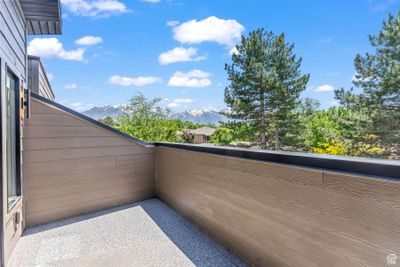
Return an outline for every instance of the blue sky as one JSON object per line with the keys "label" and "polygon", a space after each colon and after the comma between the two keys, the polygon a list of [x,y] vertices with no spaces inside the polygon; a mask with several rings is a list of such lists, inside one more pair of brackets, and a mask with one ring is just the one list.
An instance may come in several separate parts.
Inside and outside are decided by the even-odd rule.
{"label": "blue sky", "polygon": [[333,1],[319,0],[253,1],[249,0],[225,1],[205,0],[199,1],[177,0],[60,0],[63,4],[63,34],[59,36],[30,36],[29,52],[42,58],[56,96],[56,101],[80,111],[96,106],[126,104],[128,99],[139,91],[149,98],[158,97],[163,98],[163,104],[177,111],[206,108],[221,109],[226,108],[223,98],[224,89],[227,84],[224,64],[230,61],[230,53],[239,36],[260,27],[277,33],[285,32],[288,41],[295,44],[295,53],[303,59],[302,72],[312,74],[307,90],[301,96],[318,99],[324,108],[334,104],[333,87],[350,87],[354,72],[353,60],[356,54],[371,51],[367,36],[371,33],[377,33],[389,13],[397,13],[400,0],[341,0]]}

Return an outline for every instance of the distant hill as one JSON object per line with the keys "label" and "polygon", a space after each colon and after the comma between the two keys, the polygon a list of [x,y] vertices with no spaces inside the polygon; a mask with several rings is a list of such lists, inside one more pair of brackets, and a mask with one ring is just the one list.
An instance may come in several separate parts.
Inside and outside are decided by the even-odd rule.
{"label": "distant hill", "polygon": [[123,114],[123,112],[122,107],[108,106],[102,106],[100,107],[94,107],[88,110],[83,112],[83,114],[96,120],[102,119],[108,116],[115,118]]}
{"label": "distant hill", "polygon": [[[184,121],[190,121],[194,123],[203,124],[218,124],[221,122],[226,122],[227,118],[219,113],[220,112],[215,110],[209,109],[195,109],[182,112],[174,113],[171,117]],[[83,112],[83,114],[97,120],[102,119],[108,116],[115,118],[123,114],[122,107],[118,106],[102,106],[98,107],[94,107],[88,110]]]}
{"label": "distant hill", "polygon": [[223,115],[219,113],[219,111],[207,109],[198,109],[194,110],[190,110],[182,112],[176,113],[172,116],[183,121],[190,121],[194,123],[203,124],[218,124],[221,122],[226,122],[227,118]]}

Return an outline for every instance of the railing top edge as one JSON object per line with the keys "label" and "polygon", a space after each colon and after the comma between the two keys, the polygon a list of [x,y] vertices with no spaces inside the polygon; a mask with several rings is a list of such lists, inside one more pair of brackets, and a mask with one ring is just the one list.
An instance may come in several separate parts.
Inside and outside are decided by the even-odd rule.
{"label": "railing top edge", "polygon": [[293,165],[297,166],[315,168],[330,171],[334,171],[347,172],[353,174],[372,176],[400,180],[400,161],[380,159],[373,159],[356,157],[325,155],[303,152],[276,151],[255,149],[242,148],[226,147],[206,145],[200,145],[176,143],[156,142],[155,145],[161,147],[167,147],[192,151],[209,153],[218,155],[227,156],[271,162]]}

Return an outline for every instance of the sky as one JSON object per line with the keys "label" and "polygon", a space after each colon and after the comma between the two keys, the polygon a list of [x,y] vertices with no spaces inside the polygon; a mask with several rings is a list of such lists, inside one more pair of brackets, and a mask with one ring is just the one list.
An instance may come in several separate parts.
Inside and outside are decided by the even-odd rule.
{"label": "sky", "polygon": [[350,88],[355,72],[353,62],[356,55],[372,51],[367,36],[378,32],[389,13],[396,14],[400,6],[400,0],[302,0],[273,1],[269,0],[237,0],[233,1],[213,0],[190,1],[186,0],[61,0],[63,21],[62,35],[52,36],[29,36],[28,53],[41,57],[56,96],[56,101],[78,111],[83,111],[95,106],[127,104],[130,97],[140,92],[149,98],[161,98],[163,106],[168,107],[177,112],[194,109],[211,109],[220,110],[226,108],[224,101],[224,89],[229,84],[223,64],[231,62],[231,55],[241,36],[261,27],[276,34],[285,33],[288,42],[295,44],[294,53],[303,59],[301,69],[303,74],[309,73],[311,77],[306,89],[301,96],[317,99],[323,109],[337,104],[333,90],[341,87]]}

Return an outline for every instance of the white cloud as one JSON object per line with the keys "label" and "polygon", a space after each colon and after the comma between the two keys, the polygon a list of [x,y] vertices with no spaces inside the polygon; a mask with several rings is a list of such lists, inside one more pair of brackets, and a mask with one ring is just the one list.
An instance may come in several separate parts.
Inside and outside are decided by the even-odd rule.
{"label": "white cloud", "polygon": [[160,0],[142,0],[143,2],[152,3],[159,3],[162,1]]}
{"label": "white cloud", "polygon": [[61,0],[62,3],[67,10],[72,13],[79,16],[100,17],[107,17],[124,13],[129,12],[125,4],[117,0]]}
{"label": "white cloud", "polygon": [[170,27],[172,27],[177,26],[180,22],[176,20],[170,20],[172,21],[167,21],[166,25]]}
{"label": "white cloud", "polygon": [[330,85],[329,85],[325,84],[327,85],[322,85],[318,87],[313,91],[317,92],[323,92],[334,91],[334,87]]}
{"label": "white cloud", "polygon": [[101,37],[91,36],[85,36],[81,38],[76,40],[75,43],[75,44],[79,45],[83,45],[88,46],[99,44],[103,41]]}
{"label": "white cloud", "polygon": [[173,49],[163,53],[159,55],[159,63],[163,65],[169,64],[177,62],[182,62],[197,61],[204,60],[208,57],[204,56],[198,56],[197,51],[197,49],[192,47],[186,48],[181,47],[177,47]]}
{"label": "white cloud", "polygon": [[75,102],[68,105],[70,106],[70,107],[75,110],[79,112],[88,110],[94,107],[96,105],[92,104],[84,104],[80,102]]}
{"label": "white cloud", "polygon": [[173,103],[169,103],[167,106],[171,108],[174,108],[179,106],[179,104],[177,103],[171,102]]}
{"label": "white cloud", "polygon": [[81,48],[75,49],[77,50],[72,50],[68,51],[64,49],[62,43],[61,44],[57,38],[35,38],[29,42],[28,47],[28,54],[45,58],[56,57],[66,60],[71,60],[82,61],[83,59],[85,49]]}
{"label": "white cloud", "polygon": [[173,100],[172,100],[167,106],[171,108],[173,108],[184,105],[185,104],[189,104],[194,102],[194,100],[189,98],[178,98]]}
{"label": "white cloud", "polygon": [[75,83],[70,83],[72,84],[67,84],[63,87],[66,89],[77,89],[78,87],[79,86]]}
{"label": "white cloud", "polygon": [[143,86],[161,82],[161,78],[159,77],[149,76],[129,77],[115,75],[111,77],[110,77],[108,81],[110,83],[115,85],[124,86]]}
{"label": "white cloud", "polygon": [[180,104],[185,104],[192,103],[193,101],[193,99],[187,98],[176,98],[178,99],[174,99],[173,102]]}
{"label": "white cloud", "polygon": [[168,83],[168,86],[184,87],[207,87],[211,85],[211,80],[209,79],[210,75],[209,73],[199,70],[192,70],[192,71],[185,73],[179,71],[174,73],[174,75],[170,77],[170,79]]}
{"label": "white cloud", "polygon": [[198,20],[192,20],[179,24],[173,25],[174,39],[181,43],[190,44],[198,44],[204,42],[215,42],[228,48],[231,49],[241,37],[241,35],[245,28],[240,23],[235,20],[231,19],[225,20],[212,16],[205,19],[197,21]]}

